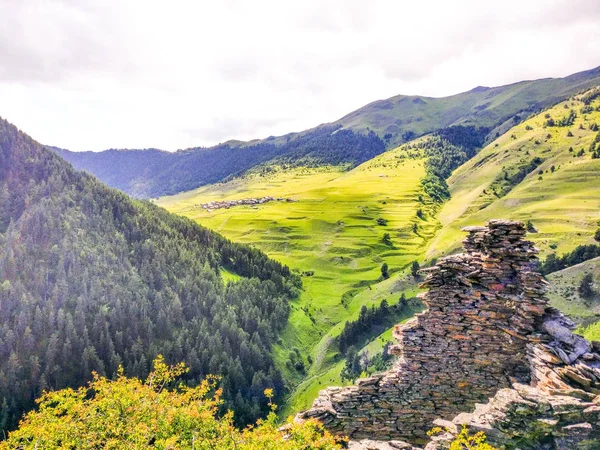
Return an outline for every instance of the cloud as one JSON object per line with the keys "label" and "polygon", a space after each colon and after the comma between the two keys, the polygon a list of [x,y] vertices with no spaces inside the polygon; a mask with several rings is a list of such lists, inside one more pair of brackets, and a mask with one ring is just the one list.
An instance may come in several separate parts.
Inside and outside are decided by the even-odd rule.
{"label": "cloud", "polygon": [[548,76],[562,76],[599,65],[600,31],[600,3],[594,0],[539,0],[492,3],[473,0],[404,2],[389,0],[310,0],[285,2],[270,0],[209,2],[132,0],[105,2],[98,0],[0,0],[3,23],[0,33],[0,97],[3,101],[0,113],[40,141],[75,150],[158,147],[173,150],[187,147],[213,144],[230,139],[252,139],[296,131],[336,119],[369,102],[399,94],[450,95],[480,85],[495,85]]}

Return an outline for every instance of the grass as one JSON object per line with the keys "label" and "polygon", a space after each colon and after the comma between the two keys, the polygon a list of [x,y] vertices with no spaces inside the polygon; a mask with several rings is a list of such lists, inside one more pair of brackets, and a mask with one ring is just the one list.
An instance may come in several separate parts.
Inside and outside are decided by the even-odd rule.
{"label": "grass", "polygon": [[583,335],[586,339],[590,340],[600,341],[600,295],[595,298],[586,300],[580,297],[578,292],[578,288],[584,275],[591,273],[594,279],[596,291],[600,291],[600,258],[596,258],[551,274],[547,277],[550,284],[548,295],[552,306],[556,307],[580,324],[578,333]]}
{"label": "grass", "polygon": [[[559,255],[569,251],[580,244],[593,243],[593,236],[600,218],[600,159],[592,159],[587,149],[597,133],[588,129],[592,123],[600,123],[600,112],[596,111],[582,116],[579,111],[583,104],[578,101],[567,101],[523,122],[492,142],[475,157],[455,171],[448,181],[452,197],[439,212],[439,219],[444,227],[431,243],[426,257],[436,257],[452,249],[458,248],[464,235],[459,229],[468,225],[479,225],[493,218],[505,218],[525,221],[530,220],[538,231],[527,236],[540,248],[542,256],[556,251]],[[536,156],[543,160],[540,166],[528,174],[505,195],[500,194],[504,171],[509,175],[514,174],[518,168],[533,160]],[[544,127],[545,115],[550,114],[555,120],[568,114],[571,107],[577,111],[578,117],[572,127]],[[587,150],[583,156],[575,157],[581,148]],[[500,196],[493,195],[494,187]],[[600,106],[598,100],[593,106]],[[573,136],[567,137],[570,130]]]}
{"label": "grass", "polygon": [[224,282],[228,283],[231,282],[235,282],[243,278],[239,275],[228,270],[224,268],[220,268],[220,274]]}
{"label": "grass", "polygon": [[578,293],[578,287],[583,277],[586,273],[593,273],[600,288],[600,258],[596,258],[548,275],[547,278],[550,283],[548,294],[551,304],[572,318],[583,323],[588,323],[595,318],[600,319],[600,299],[590,302],[581,298]]}
{"label": "grass", "polygon": [[[293,302],[290,320],[275,351],[276,361],[292,384],[304,383],[301,395],[294,392],[289,403],[297,409],[309,406],[318,390],[316,386],[337,371],[340,360],[333,342],[345,322],[356,318],[362,305],[378,304],[384,297],[394,304],[403,292],[409,297],[415,294],[414,282],[406,274],[412,261],[421,259],[428,241],[433,235],[438,225],[435,218],[427,217],[423,220],[415,216],[419,206],[420,180],[424,174],[423,160],[404,159],[401,150],[391,150],[347,172],[335,167],[287,170],[276,168],[269,174],[250,173],[244,177],[177,195],[158,199],[157,203],[175,213],[187,216],[235,241],[254,245],[303,275],[304,290],[299,299]],[[266,196],[279,197],[293,201],[275,201],[256,206],[240,206],[209,211],[198,205],[215,200],[228,200]],[[306,373],[298,373],[285,365],[290,349],[296,347],[313,360]],[[380,267],[385,262],[390,267],[391,278],[382,281]],[[390,233],[392,243],[387,245],[382,241],[384,233]],[[417,233],[412,232],[414,222],[418,225]]]}
{"label": "grass", "polygon": [[[321,390],[333,386],[344,386],[353,384],[352,380],[342,380],[341,373],[345,365],[345,360],[342,359],[329,366],[328,370],[313,376],[305,380],[297,386],[293,394],[284,406],[281,416],[285,417],[304,409],[311,404]],[[359,354],[365,353],[369,359],[381,351],[387,342],[395,342],[392,335],[393,327],[377,335],[358,351]],[[399,323],[403,323],[415,314],[416,310],[412,308]]]}

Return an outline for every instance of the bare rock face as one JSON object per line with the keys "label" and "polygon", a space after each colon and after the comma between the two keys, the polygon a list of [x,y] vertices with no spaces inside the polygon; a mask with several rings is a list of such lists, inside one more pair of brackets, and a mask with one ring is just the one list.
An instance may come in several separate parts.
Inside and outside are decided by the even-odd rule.
{"label": "bare rock face", "polygon": [[399,439],[416,444],[428,442],[426,432],[437,424],[448,430],[427,445],[427,450],[445,449],[464,424],[474,431],[484,431],[492,444],[504,448],[557,449],[600,448],[600,356],[588,341],[572,333],[573,323],[558,311],[549,307],[545,294],[547,283],[535,269],[536,250],[530,241],[524,241],[525,229],[521,222],[495,220],[482,227],[469,227],[464,230],[469,233],[464,243],[465,253],[440,259],[436,266],[425,270],[427,274],[422,286],[430,290],[420,296],[429,308],[403,325],[397,326],[394,335],[398,342],[393,351],[400,357],[394,367],[388,372],[357,381],[354,386],[329,388],[321,392],[311,409],[297,415],[297,420],[317,418],[332,432],[350,437],[355,449],[380,449],[412,447]]}
{"label": "bare rock face", "polygon": [[[600,355],[592,350],[590,345],[585,339],[571,333],[570,328],[556,328],[556,322],[566,326],[571,322],[554,308],[549,308],[540,328],[552,332],[541,336],[541,342],[527,344],[527,350],[531,373],[531,383],[527,385],[516,383],[510,388],[502,389],[484,405],[478,405],[473,413],[457,415],[450,423],[437,420],[436,424],[448,431],[427,445],[426,450],[446,450],[463,425],[472,432],[483,431],[488,438],[489,443],[499,448],[541,449],[546,450],[589,449],[600,449]],[[589,352],[581,353],[582,348],[588,348]]]}

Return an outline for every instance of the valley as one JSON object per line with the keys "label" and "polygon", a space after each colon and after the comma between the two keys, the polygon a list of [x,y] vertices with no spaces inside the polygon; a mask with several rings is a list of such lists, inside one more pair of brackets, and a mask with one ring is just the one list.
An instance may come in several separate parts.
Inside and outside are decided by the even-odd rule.
{"label": "valley", "polygon": [[0,3],[3,20],[0,77],[0,450],[600,450],[600,59],[600,1],[460,2],[165,2],[44,1]]}
{"label": "valley", "polygon": [[[576,97],[523,120],[495,138],[474,157],[454,171],[447,184],[452,197],[440,206],[424,193],[421,181],[426,174],[428,136],[390,150],[348,171],[342,166],[300,167],[291,168],[273,164],[263,164],[234,179],[156,200],[157,204],[176,214],[183,215],[236,241],[254,245],[302,276],[303,292],[293,303],[290,319],[275,350],[276,360],[293,388],[283,410],[285,415],[308,407],[320,389],[326,386],[348,384],[339,377],[345,363],[335,341],[346,321],[355,320],[362,305],[376,305],[384,299],[394,304],[402,293],[412,298],[418,291],[409,267],[414,260],[425,264],[458,248],[463,235],[461,228],[502,216],[531,223],[534,228],[528,236],[540,248],[542,259],[552,253],[563,254],[582,244],[592,244],[600,213],[600,162],[589,150],[598,133],[595,124],[600,123],[599,100],[594,102],[567,127],[545,126],[549,118],[558,121],[572,110],[579,112],[585,105]],[[290,200],[210,210],[202,206],[217,201],[235,203],[245,199],[270,197]],[[369,354],[380,351],[391,335],[388,330],[373,338],[364,351]],[[290,349],[297,349],[305,368],[298,372],[288,362]],[[389,279],[382,279],[381,267],[384,262],[389,266]],[[556,306],[562,306],[555,295]],[[390,241],[383,241],[388,232]]]}
{"label": "valley", "polygon": [[[276,357],[289,379],[299,382],[305,378],[310,380],[290,402],[296,409],[308,406],[313,399],[305,391],[315,394],[322,382],[340,382],[339,375],[343,363],[333,341],[346,321],[356,319],[361,305],[379,304],[383,298],[395,304],[403,291],[408,296],[415,295],[415,283],[408,274],[411,263],[420,259],[437,226],[437,221],[431,216],[420,218],[416,215],[418,209],[427,210],[429,206],[418,202],[422,191],[420,181],[424,174],[423,160],[406,158],[402,149],[396,149],[385,153],[349,171],[336,167],[284,169],[276,167],[266,172],[255,170],[240,178],[170,197],[159,198],[156,203],[172,212],[186,216],[236,241],[254,245],[303,276],[303,290],[299,299],[293,302],[289,323],[281,335],[282,343],[276,350]],[[267,196],[291,198],[293,202],[273,202],[250,206],[245,205],[211,211],[201,208],[200,204],[218,200],[224,201]],[[294,347],[300,349],[304,359],[310,355],[312,364],[306,362],[306,374],[285,367],[289,351]],[[389,279],[382,282],[381,266],[385,263],[389,268]],[[384,241],[385,234],[389,234],[389,242]]]}
{"label": "valley", "polygon": [[[271,398],[278,402],[280,419],[307,410],[325,387],[351,385],[355,379],[387,370],[394,361],[395,328],[422,311],[419,268],[438,270],[437,259],[460,251],[464,228],[502,218],[525,222],[528,236],[540,250],[541,268],[553,285],[548,296],[552,305],[573,316],[579,333],[592,340],[600,339],[600,195],[600,88],[562,99],[579,85],[568,82],[557,104],[544,106],[555,97],[545,90],[524,106],[514,87],[476,88],[461,99],[497,97],[497,106],[473,104],[448,128],[444,116],[427,111],[432,129],[390,138],[381,128],[361,130],[359,123],[371,123],[368,114],[348,129],[338,123],[259,142],[229,144],[209,149],[192,149],[171,154],[154,150],[113,151],[80,155],[40,145],[8,123],[0,120],[0,163],[0,275],[0,309],[8,326],[0,325],[0,354],[10,383],[0,383],[0,395],[12,397],[0,405],[1,429],[13,429],[19,416],[44,389],[79,386],[89,379],[91,369],[110,378],[122,367],[127,375],[145,376],[154,357],[185,361],[191,369],[183,378],[191,386],[210,374],[220,374],[223,386],[223,407],[235,411],[235,425],[246,425],[272,408]],[[74,169],[61,156],[101,169],[98,176],[146,200],[135,200]],[[43,275],[35,274],[37,261],[53,261]],[[456,104],[445,99],[445,114],[456,114]],[[146,158],[147,167],[139,173],[136,158]],[[70,360],[82,361],[70,370]],[[211,160],[220,161],[212,171]]]}

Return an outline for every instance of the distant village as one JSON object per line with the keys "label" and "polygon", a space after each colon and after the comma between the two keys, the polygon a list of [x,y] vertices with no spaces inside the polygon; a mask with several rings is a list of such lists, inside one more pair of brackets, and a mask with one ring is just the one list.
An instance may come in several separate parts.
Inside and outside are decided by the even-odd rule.
{"label": "distant village", "polygon": [[[215,201],[201,204],[199,207],[208,211],[209,212],[219,209],[228,209],[235,206],[245,205],[249,205],[255,207],[258,205],[273,201],[282,201],[291,202],[295,200],[288,198],[277,197],[279,198],[268,196],[260,198],[251,198],[235,200],[219,201]],[[198,205],[194,206],[198,207]]]}

